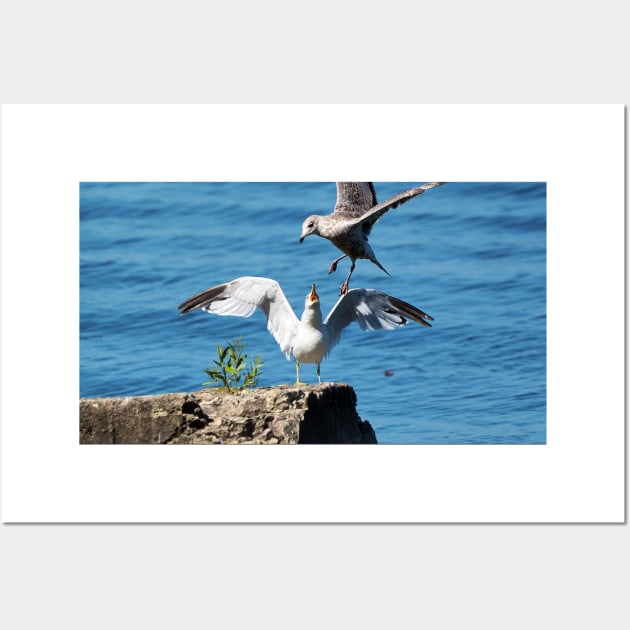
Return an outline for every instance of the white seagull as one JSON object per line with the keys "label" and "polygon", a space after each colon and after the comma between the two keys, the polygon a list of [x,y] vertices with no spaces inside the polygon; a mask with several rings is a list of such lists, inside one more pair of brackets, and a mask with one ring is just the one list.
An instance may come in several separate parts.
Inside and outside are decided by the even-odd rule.
{"label": "white seagull", "polygon": [[303,222],[300,243],[309,235],[314,234],[329,240],[344,253],[331,263],[328,273],[332,274],[336,270],[338,262],[346,257],[350,257],[352,262],[348,276],[340,288],[340,295],[347,293],[351,276],[355,268],[356,259],[368,259],[389,275],[387,271],[377,259],[368,241],[368,237],[375,223],[387,212],[432,188],[439,186],[446,182],[433,182],[401,192],[378,205],[373,182],[337,182],[337,200],[333,213],[326,215],[311,215]]}
{"label": "white seagull", "polygon": [[266,315],[268,329],[289,361],[292,354],[296,361],[296,385],[300,384],[299,375],[300,362],[317,364],[318,381],[321,385],[320,364],[340,339],[341,331],[355,320],[363,330],[392,329],[405,325],[407,318],[426,326],[431,326],[429,321],[434,319],[419,309],[399,299],[372,289],[354,289],[341,296],[324,321],[314,283],[305,301],[305,307],[301,319],[297,318],[278,283],[272,279],[261,277],[241,277],[208,289],[190,298],[178,306],[181,316],[199,308],[213,314],[249,317],[258,308]]}

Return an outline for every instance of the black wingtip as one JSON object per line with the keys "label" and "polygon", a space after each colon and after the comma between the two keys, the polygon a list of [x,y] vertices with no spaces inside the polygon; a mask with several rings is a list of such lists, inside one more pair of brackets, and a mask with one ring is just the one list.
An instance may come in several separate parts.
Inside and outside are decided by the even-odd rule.
{"label": "black wingtip", "polygon": [[389,297],[391,304],[400,311],[403,315],[416,322],[428,327],[433,327],[428,321],[434,321],[434,318],[420,309],[404,301],[394,297],[390,296]]}
{"label": "black wingtip", "polygon": [[181,312],[178,314],[183,315],[187,314],[196,309],[204,306],[209,302],[216,300],[218,296],[222,293],[227,285],[223,284],[205,290],[193,296],[182,303],[177,307]]}

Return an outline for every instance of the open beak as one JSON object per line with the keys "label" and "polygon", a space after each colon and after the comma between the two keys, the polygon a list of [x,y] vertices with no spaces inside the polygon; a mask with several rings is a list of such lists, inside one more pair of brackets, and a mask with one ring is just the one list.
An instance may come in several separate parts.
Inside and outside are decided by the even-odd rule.
{"label": "open beak", "polygon": [[312,286],[311,294],[310,294],[309,298],[311,302],[315,302],[319,301],[319,297],[316,292],[315,283],[313,283]]}

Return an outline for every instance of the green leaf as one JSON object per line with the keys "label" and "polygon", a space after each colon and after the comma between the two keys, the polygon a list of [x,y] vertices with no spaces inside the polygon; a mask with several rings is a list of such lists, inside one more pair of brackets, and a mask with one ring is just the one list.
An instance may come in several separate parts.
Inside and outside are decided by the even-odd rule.
{"label": "green leaf", "polygon": [[231,393],[235,391],[257,386],[264,362],[259,355],[247,362],[248,356],[244,351],[247,345],[240,336],[233,342],[227,342],[224,347],[218,342],[217,347],[218,360],[213,360],[214,367],[204,369],[210,380],[204,382],[202,386],[212,386],[224,388]]}

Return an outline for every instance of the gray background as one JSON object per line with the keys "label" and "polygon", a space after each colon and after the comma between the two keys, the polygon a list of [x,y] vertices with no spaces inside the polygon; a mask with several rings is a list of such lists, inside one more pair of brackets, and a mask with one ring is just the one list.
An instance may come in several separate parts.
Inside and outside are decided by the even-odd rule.
{"label": "gray background", "polygon": [[[557,525],[251,526],[76,525],[28,526],[0,526],[0,618],[7,628],[65,627],[118,628],[266,627],[287,628],[357,627],[498,628],[622,628],[628,621],[630,535],[628,526]],[[5,2],[0,27],[0,96],[3,103],[223,102],[454,103],[628,103],[627,60],[630,54],[622,3],[600,2],[596,9],[538,2],[520,5],[495,3],[441,3],[437,10],[407,3],[342,8],[339,2],[307,5],[298,10],[281,3],[234,3],[229,6],[185,2],[162,6],[114,3],[76,13],[76,4]]]}

